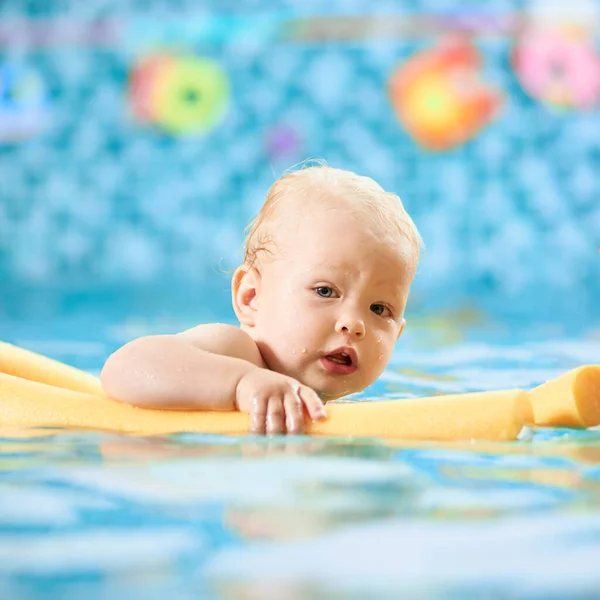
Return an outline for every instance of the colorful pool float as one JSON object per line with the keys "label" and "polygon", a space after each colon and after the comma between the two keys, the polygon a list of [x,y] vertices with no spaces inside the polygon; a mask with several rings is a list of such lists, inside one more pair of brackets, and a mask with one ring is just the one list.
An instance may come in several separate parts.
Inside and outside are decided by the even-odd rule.
{"label": "colorful pool float", "polygon": [[516,74],[526,92],[532,97],[552,106],[568,109],[593,110],[600,101],[600,55],[596,49],[593,40],[583,35],[576,35],[567,31],[539,29],[532,28],[524,33],[513,53],[512,60]]}
{"label": "colorful pool float", "polygon": [[167,54],[157,54],[142,58],[134,67],[130,75],[129,100],[133,115],[141,122],[154,123],[173,135],[193,135],[206,133],[218,125],[227,112],[230,93],[230,82],[221,66],[210,58],[195,56],[171,56]]}
{"label": "colorful pool float", "polygon": [[481,55],[475,46],[467,41],[451,39],[442,41],[435,46],[415,54],[397,68],[390,78],[389,85],[390,100],[398,118],[408,133],[425,148],[435,151],[443,151],[464,143],[474,137],[496,117],[503,103],[502,94],[492,86],[482,82]]}
{"label": "colorful pool float", "polygon": [[[378,437],[388,439],[427,440],[515,440],[525,425],[587,427],[600,424],[600,364],[581,367],[528,392],[519,389],[441,396],[417,399],[334,403],[327,406],[328,418],[325,422],[309,423],[307,432],[313,435]],[[103,393],[99,380],[90,374],[24,349],[0,341],[0,427],[5,428],[44,426],[102,430],[141,435],[159,435],[180,432],[220,433],[241,435],[249,431],[249,416],[239,412],[173,411],[140,409],[109,398]]]}

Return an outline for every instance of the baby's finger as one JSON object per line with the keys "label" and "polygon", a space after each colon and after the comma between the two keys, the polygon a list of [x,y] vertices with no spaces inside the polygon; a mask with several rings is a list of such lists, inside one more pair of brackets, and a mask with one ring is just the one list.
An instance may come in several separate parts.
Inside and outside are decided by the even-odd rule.
{"label": "baby's finger", "polygon": [[285,394],[284,400],[285,416],[285,421],[287,432],[294,434],[300,434],[304,432],[304,414],[302,401],[298,394],[291,392]]}
{"label": "baby's finger", "polygon": [[265,434],[265,426],[267,415],[268,402],[266,398],[261,398],[255,397],[253,400],[252,410],[250,415],[251,419],[251,432],[255,434]]}
{"label": "baby's finger", "polygon": [[297,389],[297,393],[306,407],[310,418],[314,421],[326,418],[327,414],[324,407],[323,403],[314,390],[306,386],[299,386]]}
{"label": "baby's finger", "polygon": [[283,403],[281,397],[270,397],[268,404],[268,410],[266,418],[266,431],[268,435],[284,433],[285,431],[285,413]]}

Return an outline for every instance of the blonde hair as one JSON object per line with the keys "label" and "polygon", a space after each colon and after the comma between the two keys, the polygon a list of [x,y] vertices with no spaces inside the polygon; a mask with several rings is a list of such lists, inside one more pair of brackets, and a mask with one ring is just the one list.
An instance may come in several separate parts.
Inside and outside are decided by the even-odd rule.
{"label": "blonde hair", "polygon": [[415,250],[415,262],[418,261],[420,250],[423,246],[423,241],[414,223],[397,195],[386,191],[371,178],[358,175],[353,172],[335,168],[319,163],[318,165],[305,167],[288,173],[277,180],[268,191],[266,199],[257,216],[246,228],[244,247],[244,264],[253,265],[259,252],[272,253],[272,237],[266,224],[270,222],[280,204],[292,193],[296,194],[337,192],[351,202],[366,208],[380,221],[407,238]]}

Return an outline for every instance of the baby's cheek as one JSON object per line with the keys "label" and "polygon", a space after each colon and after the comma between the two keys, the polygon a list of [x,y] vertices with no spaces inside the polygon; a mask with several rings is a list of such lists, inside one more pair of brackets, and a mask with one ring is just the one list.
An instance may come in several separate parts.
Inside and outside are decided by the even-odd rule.
{"label": "baby's cheek", "polygon": [[378,344],[378,348],[376,348],[376,361],[382,373],[387,366],[391,359],[393,351],[393,345],[391,346],[383,342],[380,344]]}

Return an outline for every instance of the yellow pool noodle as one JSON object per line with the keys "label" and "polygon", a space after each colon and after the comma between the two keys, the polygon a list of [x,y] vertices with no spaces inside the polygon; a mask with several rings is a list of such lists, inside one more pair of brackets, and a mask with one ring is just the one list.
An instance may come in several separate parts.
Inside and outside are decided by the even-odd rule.
{"label": "yellow pool noodle", "polygon": [[[247,414],[236,412],[176,411],[140,409],[108,398],[104,395],[98,379],[94,376],[32,352],[1,342],[0,352],[0,427],[28,427],[51,426],[92,429],[149,435],[196,431],[209,433],[242,434],[249,432],[249,418]],[[526,393],[520,390],[510,390],[407,400],[328,404],[328,420],[307,424],[307,433],[316,435],[381,437],[390,439],[451,440],[457,439],[514,440],[524,425],[532,422],[533,417],[530,403]]]}
{"label": "yellow pool noodle", "polygon": [[[307,425],[307,434],[336,436],[359,436],[404,439],[451,440],[457,439],[512,440],[516,438],[524,425],[532,420],[531,406],[526,393],[519,390],[488,392],[409,400],[340,403],[327,405],[328,420]],[[47,426],[102,430],[143,435],[157,435],[181,432],[244,434],[249,432],[249,415],[238,412],[179,411],[140,409],[108,398],[59,388],[0,373],[0,427],[32,427]]]}
{"label": "yellow pool noodle", "polygon": [[98,378],[86,372],[52,359],[25,349],[0,341],[0,373],[17,376],[21,378],[75,391],[105,396],[102,387]]}
{"label": "yellow pool noodle", "polygon": [[534,412],[535,422],[539,426],[590,427],[600,424],[600,365],[586,365],[568,372],[533,389],[529,393]]}
{"label": "yellow pool noodle", "polygon": [[[497,441],[515,439],[525,424],[538,424],[582,427],[600,424],[599,392],[600,386],[600,366],[586,366],[551,381],[528,393],[521,390],[508,390],[441,396],[422,399],[328,404],[328,420],[308,424],[307,433],[320,435],[380,437],[390,439],[405,439],[446,441],[471,439]],[[104,395],[98,379],[89,374],[26,350],[0,342],[0,427],[53,426],[96,429],[150,435],[189,431],[212,433],[243,434],[249,431],[249,416],[238,412],[168,411],[140,409],[109,399]],[[530,398],[534,399],[535,407],[533,411]]]}

